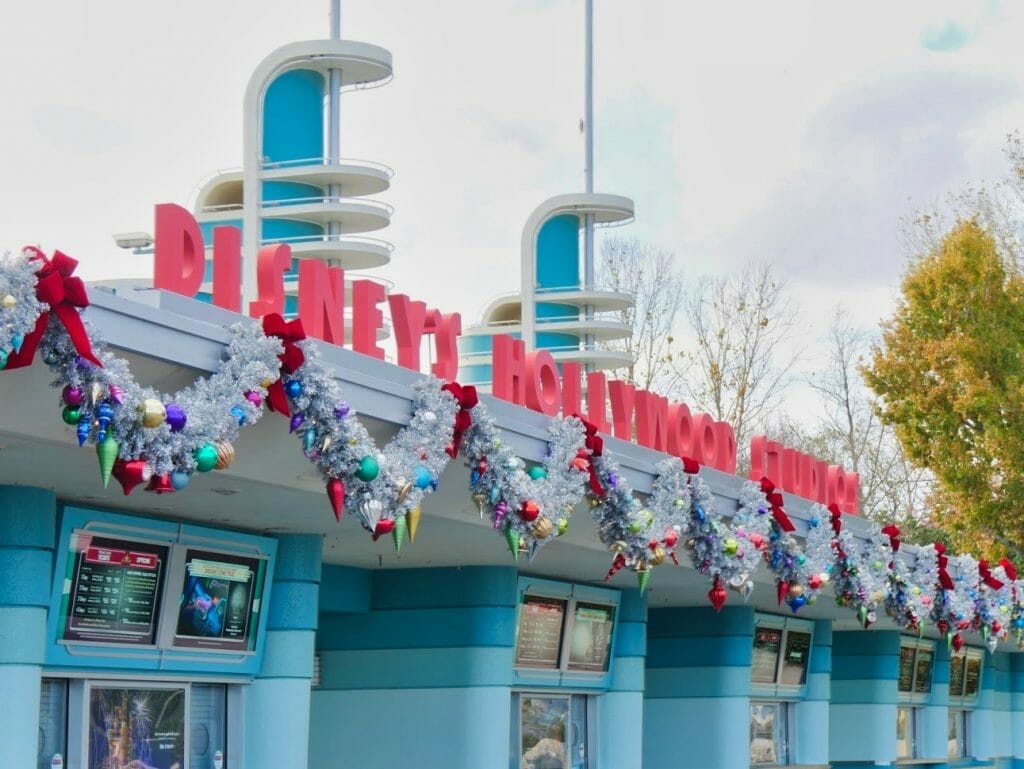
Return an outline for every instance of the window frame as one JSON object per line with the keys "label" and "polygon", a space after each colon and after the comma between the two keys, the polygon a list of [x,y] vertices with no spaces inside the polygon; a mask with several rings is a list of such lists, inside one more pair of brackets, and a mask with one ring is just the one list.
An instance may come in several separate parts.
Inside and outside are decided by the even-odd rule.
{"label": "window frame", "polygon": [[[897,662],[898,666],[896,680],[898,701],[900,705],[911,704],[920,705],[927,704],[930,700],[934,685],[934,674],[936,659],[936,643],[928,639],[920,639],[901,636]],[[902,663],[904,649],[913,649],[913,654],[911,662],[912,670],[909,691],[904,691],[900,687],[899,667]],[[918,688],[921,657],[921,652],[925,652],[930,655],[929,662],[927,688],[918,692]]]}
{"label": "window frame", "polygon": [[[897,749],[896,754],[896,762],[906,762],[919,758],[920,750],[918,737],[921,708],[910,703],[899,703],[897,707],[897,719],[894,725]],[[902,711],[908,714],[906,723],[909,734],[909,755],[901,756],[899,752],[900,741],[899,736],[899,716]]]}
{"label": "window frame", "polygon": [[[982,689],[984,674],[984,653],[980,648],[964,646],[959,652],[952,652],[950,656],[950,664],[951,668],[949,697],[951,705],[955,705],[959,708],[969,710],[976,706]],[[978,669],[977,689],[972,693],[967,693],[968,678],[967,673],[967,666],[971,660],[977,661]],[[956,659],[963,660],[963,674],[961,678],[961,692],[952,691],[952,667]]]}
{"label": "window frame", "polygon": [[[584,734],[583,738],[584,756],[582,765],[583,769],[599,769],[597,746],[598,737],[597,720],[598,699],[594,692],[561,690],[521,689],[517,688],[511,691],[511,709],[509,769],[521,769],[523,756],[522,747],[522,702],[524,697],[533,697],[547,699],[564,699],[568,701],[567,707],[570,729],[574,726],[574,704],[581,702]],[[566,768],[573,766],[571,752],[575,744],[571,733],[566,741],[564,757],[570,762]]]}
{"label": "window frame", "polygon": [[[947,712],[948,714],[947,723],[951,726],[954,722],[958,725],[956,737],[950,738],[947,730],[947,746],[948,760],[953,761],[963,760],[970,757],[969,738],[969,715],[970,711],[962,708],[949,708]],[[955,739],[959,750],[957,756],[949,752],[949,746],[952,739]]]}
{"label": "window frame", "polygon": [[[814,643],[814,625],[812,621],[796,618],[773,615],[755,615],[752,645],[755,641],[759,627],[781,631],[778,654],[775,663],[775,674],[772,682],[758,682],[753,680],[755,666],[751,663],[750,680],[751,697],[773,699],[799,699],[806,689]],[[785,661],[785,650],[791,632],[806,634],[809,638],[802,682],[797,684],[783,683],[781,679]]]}
{"label": "window frame", "polygon": [[[751,735],[753,731],[753,712],[755,707],[776,707],[776,717],[782,722],[773,729],[773,740],[778,739],[775,743],[776,761],[755,762],[752,754],[749,759],[749,767],[762,767],[787,766],[791,764],[792,753],[795,731],[795,723],[794,702],[785,700],[757,698],[750,698],[749,717]],[[749,741],[749,749],[753,747],[753,734]]]}

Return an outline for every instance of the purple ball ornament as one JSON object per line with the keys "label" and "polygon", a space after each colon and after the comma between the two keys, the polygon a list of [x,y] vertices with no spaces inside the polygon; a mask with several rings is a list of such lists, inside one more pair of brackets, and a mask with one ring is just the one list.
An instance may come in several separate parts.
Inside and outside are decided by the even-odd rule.
{"label": "purple ball ornament", "polygon": [[261,406],[262,402],[262,397],[260,393],[256,391],[250,390],[245,392],[245,397],[247,401],[257,408]]}
{"label": "purple ball ornament", "polygon": [[350,407],[348,403],[343,401],[335,407],[334,412],[335,417],[339,419],[343,419],[348,415],[350,411]]}
{"label": "purple ball ornament", "polygon": [[62,399],[66,405],[73,406],[80,406],[84,401],[84,392],[81,388],[74,385],[66,385],[62,391]]}
{"label": "purple ball ornament", "polygon": [[187,421],[187,417],[183,408],[177,404],[173,403],[168,403],[165,407],[166,414],[165,421],[169,426],[172,433],[177,433],[183,430]]}
{"label": "purple ball ornament", "polygon": [[80,355],[76,355],[75,360],[76,367],[81,370],[89,370],[93,368],[93,363]]}

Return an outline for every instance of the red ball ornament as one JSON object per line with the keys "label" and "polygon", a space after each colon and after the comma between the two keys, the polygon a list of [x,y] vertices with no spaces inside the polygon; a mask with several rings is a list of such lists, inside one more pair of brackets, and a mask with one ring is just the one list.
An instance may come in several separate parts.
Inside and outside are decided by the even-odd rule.
{"label": "red ball ornament", "polygon": [[587,459],[578,456],[571,460],[570,465],[573,468],[582,472],[587,472],[589,464]]}
{"label": "red ball ornament", "polygon": [[777,583],[777,595],[778,605],[781,606],[781,605],[788,594],[790,587],[788,581],[782,580]]}
{"label": "red ball ornament", "polygon": [[392,519],[382,519],[376,524],[372,538],[375,542],[380,537],[390,533],[395,529],[395,521]]}
{"label": "red ball ornament", "polygon": [[820,576],[815,574],[810,577],[808,581],[809,587],[812,589],[818,589],[821,585],[821,581]]}
{"label": "red ball ornament", "polygon": [[991,624],[991,631],[998,634],[1001,631],[1002,627],[998,621],[993,621]]}
{"label": "red ball ornament", "polygon": [[955,651],[958,652],[961,650],[964,644],[964,641],[961,635],[958,633],[953,636],[952,641],[952,645]]}
{"label": "red ball ornament", "polygon": [[749,538],[752,545],[757,549],[762,549],[765,545],[764,539],[761,535],[754,533],[756,534],[751,534]]}
{"label": "red ball ornament", "polygon": [[534,500],[528,500],[522,504],[520,515],[524,521],[531,522],[537,519],[540,513],[540,507]]}
{"label": "red ball ornament", "polygon": [[723,586],[720,578],[716,577],[712,587],[708,593],[708,598],[716,612],[720,612],[728,597],[727,592]]}
{"label": "red ball ornament", "polygon": [[670,528],[666,530],[663,540],[664,545],[669,548],[675,547],[678,541],[678,534],[674,529]]}
{"label": "red ball ornament", "polygon": [[937,627],[939,631],[943,636],[947,633],[949,629],[949,625],[947,621],[943,620],[939,620],[937,623]]}

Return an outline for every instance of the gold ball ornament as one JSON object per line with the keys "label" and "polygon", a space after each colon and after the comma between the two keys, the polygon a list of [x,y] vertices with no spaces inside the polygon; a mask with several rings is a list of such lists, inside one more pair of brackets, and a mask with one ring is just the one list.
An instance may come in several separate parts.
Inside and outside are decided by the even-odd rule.
{"label": "gold ball ornament", "polygon": [[534,523],[533,530],[534,536],[538,539],[546,539],[551,535],[554,529],[553,525],[550,519],[542,516]]}
{"label": "gold ball ornament", "polygon": [[166,410],[163,404],[158,399],[149,398],[143,400],[139,405],[139,410],[143,426],[150,428],[155,428],[164,423],[166,416]]}
{"label": "gold ball ornament", "polygon": [[789,595],[795,598],[803,595],[804,589],[802,585],[798,583],[793,583],[789,588]]}
{"label": "gold ball ornament", "polygon": [[4,295],[0,301],[4,309],[13,309],[17,304],[17,299],[12,295],[8,294]]}
{"label": "gold ball ornament", "polygon": [[215,443],[215,448],[217,456],[217,460],[214,468],[218,470],[223,470],[230,466],[234,460],[235,456],[235,451],[231,443],[224,441]]}
{"label": "gold ball ornament", "polygon": [[621,540],[614,540],[607,548],[612,552],[619,553],[623,552],[628,549],[628,545],[625,541]]}
{"label": "gold ball ornament", "polygon": [[660,565],[666,559],[666,553],[665,549],[659,546],[654,549],[648,563],[654,566]]}

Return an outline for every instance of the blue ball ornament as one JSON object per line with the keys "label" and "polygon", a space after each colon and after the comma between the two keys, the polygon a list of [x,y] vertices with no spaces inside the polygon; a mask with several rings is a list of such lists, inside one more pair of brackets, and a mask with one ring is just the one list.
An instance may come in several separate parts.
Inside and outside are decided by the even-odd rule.
{"label": "blue ball ornament", "polygon": [[170,473],[170,485],[176,490],[180,490],[188,485],[190,478],[189,474],[183,471],[175,470]]}
{"label": "blue ball ornament", "polygon": [[695,505],[695,516],[699,522],[704,522],[706,519],[706,513],[701,505],[697,504],[699,505]]}
{"label": "blue ball ornament", "polygon": [[8,354],[5,350],[0,350],[0,371],[6,367],[8,360]]}
{"label": "blue ball ornament", "polygon": [[292,399],[295,399],[301,396],[303,392],[303,388],[301,382],[297,380],[289,380],[284,385],[284,389],[287,396]]}
{"label": "blue ball ornament", "polygon": [[800,608],[804,606],[807,602],[806,596],[800,595],[791,597],[788,602],[790,606],[793,613],[797,613]]}
{"label": "blue ball ornament", "polygon": [[[420,489],[425,489],[429,487],[432,480],[432,476],[428,468],[424,466],[417,466],[414,471],[414,482],[416,487]],[[479,472],[475,470],[472,472],[477,473],[477,477],[479,478]]]}
{"label": "blue ball ornament", "polygon": [[246,415],[244,409],[240,406],[235,405],[230,408],[230,412],[236,419],[240,427],[245,424]]}

